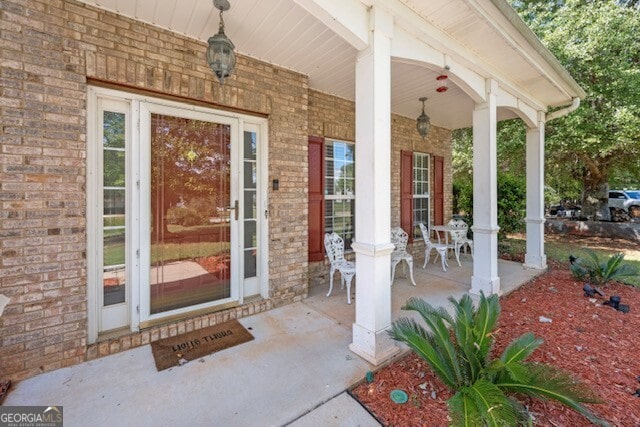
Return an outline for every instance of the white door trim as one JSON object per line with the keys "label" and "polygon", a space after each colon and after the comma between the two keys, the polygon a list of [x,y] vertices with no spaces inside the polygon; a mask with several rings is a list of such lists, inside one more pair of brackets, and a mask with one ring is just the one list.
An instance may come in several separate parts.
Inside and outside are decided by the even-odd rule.
{"label": "white door trim", "polygon": [[[258,209],[258,247],[257,274],[259,278],[259,295],[264,298],[269,298],[268,237],[269,195],[268,140],[268,119],[254,116],[192,105],[111,89],[89,86],[87,108],[87,273],[88,319],[88,343],[98,341],[99,328],[100,298],[98,294],[102,289],[99,285],[102,270],[96,263],[101,259],[96,252],[101,250],[101,236],[95,231],[100,229],[101,217],[98,207],[99,192],[96,187],[99,178],[100,149],[102,145],[98,139],[98,101],[104,97],[119,100],[129,105],[129,134],[127,142],[129,147],[141,147],[141,120],[146,110],[182,111],[187,117],[209,121],[214,117],[228,123],[236,123],[232,127],[232,138],[235,138],[235,164],[239,166],[242,162],[242,140],[244,130],[256,130],[259,136],[257,157],[258,161],[257,205]],[[139,213],[145,201],[137,185],[146,179],[139,172],[149,167],[147,157],[141,155],[142,150],[127,148],[127,166],[129,186],[132,191],[127,191],[127,229],[139,231],[127,233],[127,273],[130,330],[134,332],[139,330],[141,319],[153,319],[178,314],[180,310],[145,317],[144,306],[149,310],[148,299],[144,299],[142,293],[143,264],[137,253],[143,246],[142,231],[146,228]],[[242,283],[244,274],[242,270],[237,270],[239,286],[233,290],[230,300],[242,303],[243,293]],[[238,172],[231,177],[232,192],[240,196],[242,178]],[[234,245],[235,259],[241,260],[242,241]],[[201,306],[191,306],[185,312],[197,310]],[[238,218],[242,219],[242,202]],[[240,223],[232,221],[234,228]],[[150,202],[148,191],[146,203]],[[241,262],[235,262],[240,269]]]}

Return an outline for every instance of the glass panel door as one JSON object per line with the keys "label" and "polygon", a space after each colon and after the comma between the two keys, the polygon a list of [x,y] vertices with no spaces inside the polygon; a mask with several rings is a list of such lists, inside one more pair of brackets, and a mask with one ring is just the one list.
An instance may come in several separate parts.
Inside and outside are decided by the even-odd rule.
{"label": "glass panel door", "polygon": [[[149,175],[143,188],[149,188],[148,212],[147,236],[143,238],[142,249],[149,248],[141,259],[142,269],[141,319],[182,312],[238,300],[237,255],[237,245],[239,199],[235,195],[237,191],[233,183],[234,143],[237,138],[237,121],[233,119],[161,106],[151,106],[142,125],[148,128],[142,134],[142,143],[148,142],[150,157]],[[145,285],[145,276],[149,278],[148,289]]]}
{"label": "glass panel door", "polygon": [[87,258],[89,342],[97,342],[100,334],[129,327],[133,331],[145,328],[165,319],[189,316],[196,311],[236,306],[248,298],[268,295],[267,201],[266,196],[267,120],[263,119],[175,103],[103,88],[90,88],[88,101],[87,196]]}
{"label": "glass panel door", "polygon": [[151,114],[151,243],[150,294],[151,314],[163,312],[228,298],[231,296],[231,249],[229,208],[231,204],[230,193],[230,126],[221,124],[157,114]]}
{"label": "glass panel door", "polygon": [[99,121],[99,133],[102,144],[101,161],[101,195],[100,200],[102,218],[99,236],[101,236],[102,291],[99,297],[100,315],[98,328],[100,332],[116,329],[127,326],[129,322],[128,293],[126,262],[126,171],[128,128],[128,104],[110,100],[102,100],[100,104]]}
{"label": "glass panel door", "polygon": [[259,293],[258,268],[259,250],[259,237],[260,227],[258,215],[258,168],[258,127],[245,124],[245,129],[243,133],[243,160],[242,164],[243,172],[243,234],[244,234],[242,251],[243,255],[244,270],[243,295],[246,297],[255,295]]}

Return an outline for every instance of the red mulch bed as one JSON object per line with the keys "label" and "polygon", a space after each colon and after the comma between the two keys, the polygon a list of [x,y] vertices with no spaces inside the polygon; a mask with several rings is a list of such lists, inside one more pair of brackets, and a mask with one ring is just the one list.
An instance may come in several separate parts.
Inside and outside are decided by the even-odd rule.
{"label": "red mulch bed", "polygon": [[[546,363],[570,372],[575,378],[585,383],[600,396],[604,403],[587,405],[597,414],[616,426],[640,426],[640,398],[632,395],[640,386],[640,289],[615,283],[602,288],[606,298],[599,297],[594,303],[583,295],[582,284],[573,279],[567,266],[554,266],[550,271],[501,299],[502,311],[496,336],[495,351],[498,355],[511,340],[529,331],[545,340],[529,360]],[[446,403],[451,394],[420,358],[411,354],[376,372],[373,384],[363,383],[352,390],[352,394],[386,426],[445,426],[449,424]],[[523,402],[535,417],[537,426],[582,426],[590,424],[585,418],[557,403],[523,398]],[[630,313],[623,313],[601,304],[613,294],[621,296],[621,303],[630,305]],[[404,389],[410,397],[406,404],[394,404],[388,397],[392,389]],[[552,323],[540,323],[540,315],[552,319]]]}

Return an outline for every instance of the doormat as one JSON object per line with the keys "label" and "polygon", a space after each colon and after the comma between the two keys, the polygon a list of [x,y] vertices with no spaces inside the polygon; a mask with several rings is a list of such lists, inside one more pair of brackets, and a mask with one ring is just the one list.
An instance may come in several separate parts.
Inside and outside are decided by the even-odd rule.
{"label": "doormat", "polygon": [[246,329],[236,320],[232,320],[227,322],[157,341],[151,343],[152,351],[157,369],[159,371],[175,366],[181,365],[187,362],[224,349],[255,339],[247,329]]}

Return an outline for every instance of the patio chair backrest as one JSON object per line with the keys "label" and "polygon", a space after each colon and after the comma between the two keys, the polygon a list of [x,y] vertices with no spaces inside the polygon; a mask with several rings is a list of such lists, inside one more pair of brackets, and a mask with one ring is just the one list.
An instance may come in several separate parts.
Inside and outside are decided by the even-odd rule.
{"label": "patio chair backrest", "polygon": [[430,238],[430,234],[429,230],[425,224],[421,223],[419,223],[419,225],[425,244],[427,243],[431,243]]}
{"label": "patio chair backrest", "polygon": [[463,220],[459,219],[451,219],[448,224],[450,228],[450,233],[453,239],[456,240],[462,239],[467,237],[468,230],[468,226]]}
{"label": "patio chair backrest", "polygon": [[396,247],[395,251],[401,252],[406,250],[408,239],[408,234],[400,227],[396,227],[391,229],[391,241]]}
{"label": "patio chair backrest", "polygon": [[344,241],[339,235],[334,232],[330,233],[326,233],[324,239],[324,244],[327,255],[331,264],[335,264],[336,262],[344,260]]}

